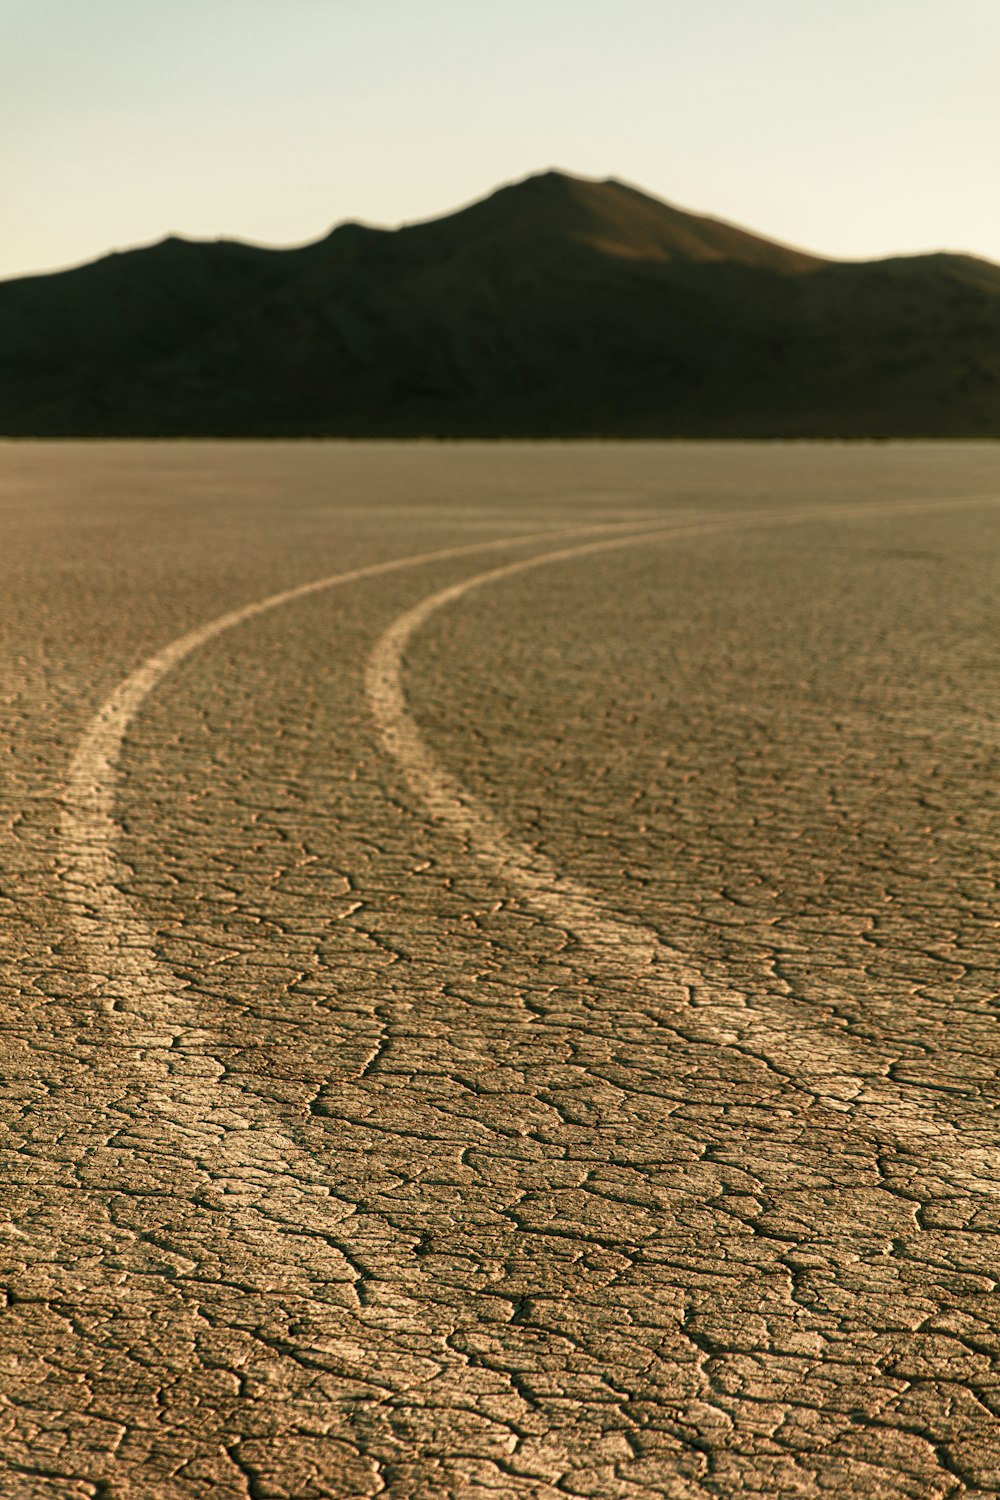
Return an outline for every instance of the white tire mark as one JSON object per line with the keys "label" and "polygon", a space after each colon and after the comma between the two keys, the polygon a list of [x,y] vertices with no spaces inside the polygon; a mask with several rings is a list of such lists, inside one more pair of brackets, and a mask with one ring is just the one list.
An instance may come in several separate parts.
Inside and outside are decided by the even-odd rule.
{"label": "white tire mark", "polygon": [[[60,862],[72,926],[93,983],[113,1021],[108,1046],[119,1049],[126,1098],[108,1104],[107,1127],[116,1147],[154,1160],[172,1192],[188,1197],[207,1187],[224,1199],[227,1266],[238,1281],[255,1277],[268,1287],[314,1299],[334,1321],[336,1343],[348,1367],[378,1384],[377,1366],[385,1351],[371,1326],[384,1338],[415,1331],[429,1350],[441,1343],[427,1323],[427,1305],[408,1295],[405,1286],[374,1278],[364,1287],[357,1263],[369,1253],[399,1255],[391,1230],[371,1218],[362,1223],[355,1209],[332,1195],[322,1166],[275,1124],[268,1104],[223,1079],[224,1069],[207,1048],[202,1003],[157,959],[154,933],[124,893],[128,874],[117,853],[122,830],[114,816],[119,764],[128,730],[147,698],[176,666],[220,635],[267,612],[334,588],[416,567],[547,540],[558,534],[621,531],[622,523],[561,528],[441,549],[362,567],[299,585],[229,612],[178,637],[124,679],[94,717],[71,759],[60,824]],[[427,1361],[401,1346],[393,1355],[395,1378],[405,1383],[410,1365],[425,1380]],[[466,1386],[480,1378],[450,1355],[450,1376]],[[108,1191],[120,1190],[113,1155],[108,1157]],[[91,1162],[91,1182],[100,1157]]]}
{"label": "white tire mark", "polygon": [[[120,756],[130,725],[151,693],[169,673],[194,652],[227,631],[282,606],[359,581],[459,557],[544,541],[563,530],[574,533],[623,529],[614,524],[559,529],[442,549],[369,565],[295,586],[226,613],[180,636],[145,661],[120,683],[91,721],[70,762],[60,822],[60,852],[73,926],[82,944],[87,966],[94,977],[104,982],[110,1008],[143,1014],[136,998],[151,993],[159,997],[178,989],[176,977],[166,974],[166,991],[157,979],[164,974],[155,956],[150,933],[120,889],[124,876],[117,852],[122,831],[114,816]],[[160,1005],[145,1008],[151,1027],[147,1040],[169,1045],[180,1033],[169,1025]]]}
{"label": "white tire mark", "polygon": [[408,706],[403,682],[404,654],[415,633],[438,611],[476,590],[540,568],[646,542],[729,531],[739,527],[910,513],[995,502],[992,494],[955,501],[906,502],[865,507],[823,506],[792,512],[759,512],[570,546],[494,568],[435,592],[399,617],[379,639],[369,659],[366,682],[369,705],[384,749],[398,764],[418,801],[496,876],[541,915],[588,947],[605,972],[629,975],[660,1008],[668,1007],[696,1024],[700,1038],[751,1053],[807,1091],[822,1106],[837,1111],[878,1138],[947,1148],[949,1176],[968,1189],[1000,1196],[1000,1152],[990,1129],[983,1147],[964,1147],[954,1126],[936,1114],[933,1100],[906,1092],[884,1079],[882,1066],[874,1060],[866,1071],[863,1050],[801,1020],[778,997],[768,997],[767,1010],[780,1012],[780,1021],[761,1014],[761,1000],[709,983],[691,961],[650,929],[610,914],[591,890],[565,876],[543,855],[513,840],[494,816],[442,768],[424,740]]}

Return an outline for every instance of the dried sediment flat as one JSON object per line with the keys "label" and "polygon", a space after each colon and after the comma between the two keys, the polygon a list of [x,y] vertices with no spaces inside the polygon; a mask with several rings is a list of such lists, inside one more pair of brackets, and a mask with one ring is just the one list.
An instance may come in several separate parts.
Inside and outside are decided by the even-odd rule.
{"label": "dried sediment flat", "polygon": [[56,444],[0,448],[6,756],[2,893],[4,1190],[0,1495],[18,1497],[639,1497],[993,1495],[1000,1487],[996,929],[1000,451],[989,446]]}

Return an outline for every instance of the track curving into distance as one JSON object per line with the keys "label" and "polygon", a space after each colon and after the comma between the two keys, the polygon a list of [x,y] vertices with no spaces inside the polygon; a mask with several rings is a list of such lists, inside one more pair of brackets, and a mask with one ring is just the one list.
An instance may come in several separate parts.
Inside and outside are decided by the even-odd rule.
{"label": "track curving into distance", "polygon": [[[621,967],[647,971],[661,993],[682,1001],[698,987],[702,1021],[715,1011],[717,1040],[728,1046],[750,1030],[770,1054],[780,1045],[785,1064],[809,1068],[819,1097],[833,1108],[874,1106],[882,1129],[892,1121],[907,1133],[937,1133],[938,1126],[917,1120],[909,1104],[883,1088],[876,1100],[858,1073],[858,1053],[791,1022],[764,1026],[735,992],[708,996],[697,970],[657,935],[610,916],[591,893],[558,873],[544,859],[519,846],[434,763],[406,706],[401,680],[402,654],[409,639],[436,610],[487,584],[536,568],[646,541],[816,520],[925,512],[995,503],[993,494],[955,499],[730,513],[707,522],[639,527],[635,521],[548,530],[443,549],[373,564],[292,587],[217,617],[175,639],[125,678],[93,718],[70,763],[60,828],[60,852],[72,923],[89,972],[97,979],[135,1070],[160,1084],[150,1097],[160,1115],[182,1127],[190,1154],[208,1170],[249,1173],[258,1188],[263,1174],[297,1196],[323,1194],[314,1165],[307,1168],[308,1187],[294,1187],[304,1159],[292,1140],[269,1124],[263,1139],[256,1119],[251,1137],[247,1094],[218,1080],[222,1070],[199,1050],[200,1023],[196,1008],[184,998],[184,985],[156,958],[153,935],[122,890],[115,805],[119,758],[131,724],[159,683],[189,656],[226,632],[268,612],[321,592],[424,565],[569,536],[606,535],[487,571],[437,592],[395,621],[376,646],[368,667],[369,702],[387,752],[401,764],[419,800],[469,843],[470,851],[528,897],[537,909]],[[1000,1152],[995,1163],[966,1164],[979,1190],[1000,1178]]]}
{"label": "track curving into distance", "polygon": [[[223,1197],[230,1275],[249,1284],[262,1275],[270,1288],[316,1306],[350,1369],[362,1372],[380,1390],[371,1330],[395,1343],[394,1358],[403,1368],[412,1357],[407,1334],[428,1345],[440,1342],[421,1305],[402,1287],[375,1278],[357,1243],[357,1209],[333,1195],[320,1163],[278,1124],[264,1101],[225,1079],[225,1069],[206,1045],[203,1018],[185,983],[158,960],[153,932],[124,893],[115,807],[120,758],[129,728],[150,694],[175,667],[218,636],[264,613],[320,592],[419,566],[552,539],[562,528],[436,550],[358,568],[293,587],[223,615],[178,637],[125,678],[93,718],[70,763],[60,825],[60,863],[71,923],[98,999],[108,1013],[120,1074],[133,1078],[125,1105],[108,1104],[114,1148],[151,1154],[153,1162],[171,1161],[171,1174],[191,1196]],[[366,1253],[399,1254],[391,1234],[366,1221]],[[452,1358],[443,1378],[467,1388],[471,1377],[465,1361]],[[576,534],[622,530],[620,523],[567,528]],[[191,1324],[198,1331],[197,1285]],[[107,1167],[109,1187],[114,1187],[114,1157]]]}
{"label": "track curving into distance", "polygon": [[[223,615],[177,638],[127,676],[93,719],[71,761],[61,825],[60,856],[72,925],[133,1087],[131,1114],[122,1116],[122,1144],[184,1167],[186,1179],[221,1193],[227,1231],[227,1273],[235,1286],[259,1274],[279,1297],[291,1291],[316,1303],[346,1368],[362,1372],[378,1392],[372,1329],[404,1364],[419,1349],[442,1348],[441,1332],[401,1278],[373,1283],[363,1260],[375,1233],[385,1233],[385,1255],[399,1251],[388,1230],[359,1233],[358,1209],[334,1196],[321,1163],[280,1126],[267,1102],[231,1082],[207,1045],[198,1003],[156,955],[156,937],[124,892],[115,809],[120,756],[131,725],[162,680],[196,650],[261,614],[320,592],[418,566],[563,539],[555,549],[488,570],[433,594],[394,622],[375,647],[368,669],[369,700],[384,748],[405,773],[415,797],[485,869],[585,947],[594,974],[628,978],[645,1010],[683,1011],[689,1031],[710,1043],[752,1053],[814,1094],[819,1103],[873,1136],[909,1142],[917,1154],[931,1149],[947,1157],[954,1177],[979,1193],[998,1193],[1000,1152],[963,1147],[953,1126],[921,1105],[920,1112],[885,1078],[868,1074],[863,1050],[809,1026],[778,997],[749,997],[707,982],[693,961],[650,930],[609,913],[595,894],[516,841],[440,767],[427,747],[406,701],[402,665],[407,644],[435,611],[529,569],[564,564],[613,548],[755,526],[917,512],[995,502],[993,495],[960,500],[735,512],[708,521],[571,527],[444,549],[363,567],[288,589]],[[450,1345],[433,1396],[442,1411],[466,1398],[486,1375]],[[535,1447],[555,1475],[564,1459],[544,1438]],[[525,1410],[519,1389],[509,1396],[516,1414]],[[190,1317],[197,1324],[197,1279]]]}
{"label": "track curving into distance", "polygon": [[443,769],[423,738],[407,701],[403,680],[405,651],[411,640],[436,612],[480,589],[537,569],[651,541],[710,534],[746,526],[924,510],[927,504],[901,504],[860,511],[848,508],[809,509],[777,516],[766,513],[665,529],[653,534],[610,538],[578,544],[493,568],[439,590],[397,618],[382,635],[369,658],[366,676],[367,697],[384,750],[398,763],[414,795],[434,819],[446,826],[472,856],[541,915],[583,945],[604,969],[630,977],[654,1006],[689,1010],[704,1040],[754,1053],[777,1071],[793,1076],[822,1106],[842,1112],[858,1127],[924,1150],[931,1141],[937,1154],[944,1149],[956,1181],[965,1186],[1000,1197],[1000,1147],[990,1150],[963,1146],[957,1129],[873,1070],[856,1042],[841,1041],[824,1029],[804,1023],[794,1008],[777,996],[769,996],[762,1015],[761,999],[710,984],[690,959],[648,928],[610,913],[593,892],[562,873],[543,855],[511,839],[497,819]]}

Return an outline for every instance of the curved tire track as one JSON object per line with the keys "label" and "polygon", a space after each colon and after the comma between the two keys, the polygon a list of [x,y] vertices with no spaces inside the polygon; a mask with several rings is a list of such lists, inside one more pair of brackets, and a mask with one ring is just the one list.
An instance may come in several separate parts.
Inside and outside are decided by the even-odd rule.
{"label": "curved tire track", "polygon": [[[120,1097],[106,1103],[102,1145],[88,1154],[86,1178],[89,1191],[112,1196],[125,1192],[122,1162],[139,1162],[143,1193],[172,1195],[198,1208],[193,1230],[143,1232],[169,1279],[171,1328],[196,1344],[205,1328],[201,1310],[211,1287],[232,1288],[247,1301],[239,1325],[249,1330],[267,1325],[269,1304],[302,1307],[320,1332],[285,1340],[282,1354],[304,1370],[327,1370],[372,1407],[365,1421],[372,1429],[357,1456],[349,1493],[374,1496],[386,1488],[376,1455],[394,1452],[388,1397],[432,1383],[441,1407],[474,1399],[484,1379],[429,1322],[426,1305],[408,1294],[405,1280],[380,1278],[377,1265],[407,1249],[391,1227],[332,1194],[323,1166],[276,1123],[267,1104],[223,1078],[224,1069],[208,1049],[199,1003],[155,954],[155,935],[123,891],[127,874],[117,853],[122,831],[114,815],[119,763],[128,730],[148,697],[177,665],[225,632],[285,604],[373,577],[552,538],[551,530],[424,553],[352,570],[297,586],[227,613],[181,636],[146,661],[122,682],[94,717],[71,761],[60,826],[60,863],[73,931],[108,1018]],[[192,1244],[207,1203],[213,1247]],[[238,1442],[221,1444],[238,1471],[241,1462]],[[98,1275],[89,1293],[98,1303],[108,1296]],[[622,529],[613,525],[572,528],[574,533]],[[66,1295],[77,1303],[82,1287],[73,1279]],[[391,1377],[381,1371],[387,1352],[391,1352]],[[222,1222],[224,1259],[216,1245]],[[509,1439],[505,1427],[497,1440],[501,1448]]]}
{"label": "curved tire track", "polygon": [[820,1105],[840,1112],[876,1137],[947,1155],[954,1180],[966,1189],[1000,1197],[1000,1146],[967,1148],[954,1125],[941,1118],[929,1093],[919,1099],[883,1078],[884,1066],[866,1058],[861,1048],[806,1023],[776,996],[767,1001],[770,1019],[761,1014],[759,999],[710,984],[692,961],[648,928],[612,915],[592,891],[563,874],[543,855],[511,839],[496,818],[442,768],[421,735],[406,698],[403,679],[405,651],[414,636],[434,614],[478,590],[537,569],[651,541],[719,533],[739,527],[923,511],[956,502],[934,502],[869,507],[825,507],[778,515],[768,512],[573,545],[494,568],[435,592],[399,617],[379,639],[369,659],[366,677],[367,698],[384,750],[397,762],[418,801],[464,845],[467,851],[546,919],[583,944],[605,973],[631,977],[654,1005],[687,1012],[701,1039],[750,1053],[796,1083]]}
{"label": "curved tire track", "polygon": [[[362,568],[281,592],[189,632],[152,657],[123,682],[94,719],[73,758],[63,817],[61,850],[72,923],[135,1085],[126,1107],[109,1106],[109,1118],[121,1124],[115,1144],[168,1168],[175,1193],[212,1191],[228,1235],[217,1277],[238,1292],[314,1304],[325,1342],[292,1346],[281,1354],[332,1372],[375,1403],[362,1451],[368,1468],[350,1479],[351,1494],[377,1494],[388,1487],[379,1459],[394,1449],[379,1360],[391,1353],[396,1390],[430,1390],[430,1405],[444,1414],[474,1397],[486,1375],[443,1341],[422,1304],[407,1294],[405,1276],[387,1282],[369,1274],[364,1252],[372,1247],[394,1261],[401,1245],[388,1229],[367,1226],[353,1208],[332,1196],[320,1165],[275,1123],[270,1107],[229,1083],[206,1048],[197,1004],[155,955],[155,937],[124,893],[115,802],[119,758],[127,732],[148,696],[175,666],[225,631],[272,609],[327,589],[415,566],[550,539],[553,531],[432,552]],[[455,831],[481,862],[523,893],[540,912],[585,942],[599,972],[626,973],[653,1005],[686,1008],[691,1030],[726,1045],[774,1052],[774,1066],[810,1082],[824,1102],[885,1134],[888,1120],[900,1138],[921,1134],[911,1106],[880,1083],[859,1085],[857,1053],[825,1050],[819,1071],[809,1065],[815,1035],[807,1028],[764,1023],[737,993],[707,986],[695,967],[656,935],[615,918],[588,891],[518,844],[435,765],[406,709],[400,669],[406,642],[435,609],[487,582],[607,545],[825,516],[938,509],[930,504],[735,514],[696,526],[569,528],[574,536],[629,529],[629,537],[571,547],[482,574],[437,594],[397,621],[380,643],[370,671],[376,712],[388,748],[404,766],[419,800]],[[180,1302],[174,1314],[197,1324],[207,1270],[180,1257],[174,1276]],[[978,1191],[992,1191],[993,1165],[965,1152],[960,1168]],[[558,1477],[566,1459],[538,1437],[533,1450],[544,1471]],[[506,1471],[510,1494],[548,1494],[547,1484]],[[241,1459],[238,1440],[227,1451],[238,1469]],[[511,1406],[521,1409],[521,1395],[511,1389]]]}

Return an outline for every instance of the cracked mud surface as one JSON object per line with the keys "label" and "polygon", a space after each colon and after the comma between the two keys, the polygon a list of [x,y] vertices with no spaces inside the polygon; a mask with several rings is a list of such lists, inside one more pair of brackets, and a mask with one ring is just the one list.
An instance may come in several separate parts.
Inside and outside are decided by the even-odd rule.
{"label": "cracked mud surface", "polygon": [[[996,1115],[1000,450],[986,446],[6,445],[0,447],[4,739],[2,917],[3,1309],[0,1313],[0,1497],[395,1497],[948,1497],[1000,1490],[1000,1123]],[[70,775],[100,707],[139,666],[192,628],[313,579],[504,538],[511,542],[339,584],[243,620],[182,657],[133,705],[110,781],[114,826],[74,795]],[[659,533],[599,550],[590,526]],[[399,699],[380,692],[397,641]]]}

